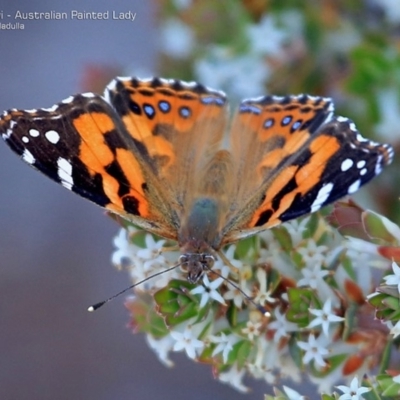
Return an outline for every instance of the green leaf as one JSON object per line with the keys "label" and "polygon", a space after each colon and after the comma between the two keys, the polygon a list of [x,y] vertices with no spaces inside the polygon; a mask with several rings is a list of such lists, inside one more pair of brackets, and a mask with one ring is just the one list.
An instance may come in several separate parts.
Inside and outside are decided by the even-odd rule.
{"label": "green leaf", "polygon": [[380,391],[381,391],[383,396],[393,397],[394,398],[398,398],[398,397],[400,393],[400,384],[394,382],[392,377],[386,374],[381,374],[376,377],[379,387]]}
{"label": "green leaf", "polygon": [[362,215],[362,220],[366,230],[370,237],[376,239],[380,239],[381,241],[396,245],[398,244],[398,238],[394,237],[391,232],[389,232],[385,224],[384,218],[389,222],[386,222],[395,225],[390,221],[376,213],[372,211],[365,211]]}
{"label": "green leaf", "polygon": [[203,315],[207,312],[210,303],[200,311],[197,299],[189,292],[196,286],[186,281],[176,280],[171,280],[167,286],[155,293],[154,298],[158,308],[158,312],[164,316],[167,326],[172,327],[177,325],[187,320],[196,316]]}
{"label": "green leaf", "polygon": [[288,344],[289,352],[295,364],[300,370],[303,369],[303,363],[302,361],[303,353],[299,346],[297,344],[297,340],[296,335],[292,335],[290,339]]}
{"label": "green leaf", "polygon": [[253,346],[251,342],[246,340],[238,343],[240,343],[240,344],[237,349],[236,355],[236,359],[237,363],[239,369],[241,369],[245,366],[248,361],[251,350]]}
{"label": "green leaf", "polygon": [[169,331],[163,319],[160,315],[156,313],[154,309],[153,302],[145,299],[139,296],[126,303],[127,308],[131,312],[133,320],[132,324],[136,331],[142,332],[149,333],[154,337],[159,339],[167,335]]}
{"label": "green leaf", "polygon": [[272,231],[275,238],[279,243],[283,250],[287,252],[291,251],[293,247],[291,237],[289,233],[285,227],[281,226],[278,227],[274,228],[273,227]]}
{"label": "green leaf", "polygon": [[288,321],[293,322],[299,325],[299,327],[306,327],[309,323],[309,308],[314,308],[313,306],[318,302],[313,291],[309,288],[288,288],[289,307],[286,313],[286,317]]}

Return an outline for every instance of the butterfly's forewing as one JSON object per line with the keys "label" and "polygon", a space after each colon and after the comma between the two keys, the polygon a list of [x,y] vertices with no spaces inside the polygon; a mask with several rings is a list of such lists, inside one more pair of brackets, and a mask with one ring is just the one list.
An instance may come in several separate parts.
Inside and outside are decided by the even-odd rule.
{"label": "butterfly's forewing", "polygon": [[[236,156],[243,159],[239,172],[243,177],[244,186],[238,187],[239,199],[244,205],[243,210],[237,212],[245,218],[236,218],[237,224],[226,238],[226,242],[245,236],[254,231],[268,228],[283,222],[317,210],[323,206],[354,192],[361,186],[380,173],[383,167],[391,162],[393,154],[393,148],[364,139],[356,129],[353,122],[345,118],[333,116],[333,108],[329,99],[307,96],[299,96],[283,97],[267,96],[259,99],[249,100],[242,103],[237,113],[232,133],[233,142],[238,143],[244,140],[248,150],[242,154],[233,146]],[[244,166],[244,157],[251,160],[250,153],[253,154],[251,171]],[[257,142],[257,147],[251,144]]]}
{"label": "butterfly's forewing", "polygon": [[165,232],[168,226],[149,202],[144,191],[145,177],[137,156],[140,152],[111,107],[102,97],[92,94],[84,94],[69,98],[49,109],[43,109],[22,111],[14,109],[4,113],[0,120],[0,133],[7,144],[26,162],[66,188],[113,212],[128,218],[143,228],[159,233]]}

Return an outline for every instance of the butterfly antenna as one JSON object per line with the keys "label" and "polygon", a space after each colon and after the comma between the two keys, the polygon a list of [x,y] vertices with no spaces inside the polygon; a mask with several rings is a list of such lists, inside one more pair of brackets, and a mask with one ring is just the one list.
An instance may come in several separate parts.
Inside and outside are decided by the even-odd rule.
{"label": "butterfly antenna", "polygon": [[205,265],[206,268],[210,271],[223,279],[230,285],[240,292],[249,302],[255,306],[257,310],[261,312],[265,317],[270,317],[271,315],[266,309],[266,308],[258,304],[248,295],[236,284],[230,280],[221,275],[220,273],[213,269]]}
{"label": "butterfly antenna", "polygon": [[107,299],[90,306],[87,310],[90,312],[93,312],[112,300],[117,297],[129,290],[144,283],[145,282],[157,276],[161,275],[174,269],[180,266],[182,264],[180,263],[177,264],[169,268],[162,271],[156,273],[148,277],[147,277],[140,281],[135,283],[115,294]]}

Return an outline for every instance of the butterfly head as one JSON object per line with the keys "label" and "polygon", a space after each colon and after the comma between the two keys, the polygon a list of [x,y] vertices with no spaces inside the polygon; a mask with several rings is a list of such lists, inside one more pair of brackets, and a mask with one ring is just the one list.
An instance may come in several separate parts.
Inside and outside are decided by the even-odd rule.
{"label": "butterfly head", "polygon": [[187,278],[190,283],[195,283],[199,281],[203,274],[205,270],[211,269],[215,261],[215,257],[213,255],[206,253],[185,253],[180,256],[179,260],[181,264],[182,268],[188,272],[188,276]]}

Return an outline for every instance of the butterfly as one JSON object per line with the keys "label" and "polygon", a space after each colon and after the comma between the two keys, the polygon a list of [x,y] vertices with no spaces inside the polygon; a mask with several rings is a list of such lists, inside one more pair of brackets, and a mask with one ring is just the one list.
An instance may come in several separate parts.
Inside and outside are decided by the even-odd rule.
{"label": "butterfly", "polygon": [[194,284],[212,266],[224,246],[303,215],[317,211],[323,206],[354,192],[377,175],[393,160],[393,150],[390,145],[377,143],[362,137],[351,120],[335,115],[333,104],[330,98],[305,95],[267,96],[243,100],[231,117],[226,96],[223,92],[208,88],[198,83],[157,78],[143,79],[129,77],[115,79],[107,86],[104,97],[89,92],[72,96],[48,109],[5,111],[0,118],[0,133],[5,142],[26,162],[66,188],[154,234],[177,241],[181,250],[180,264],[188,270],[188,280]]}

